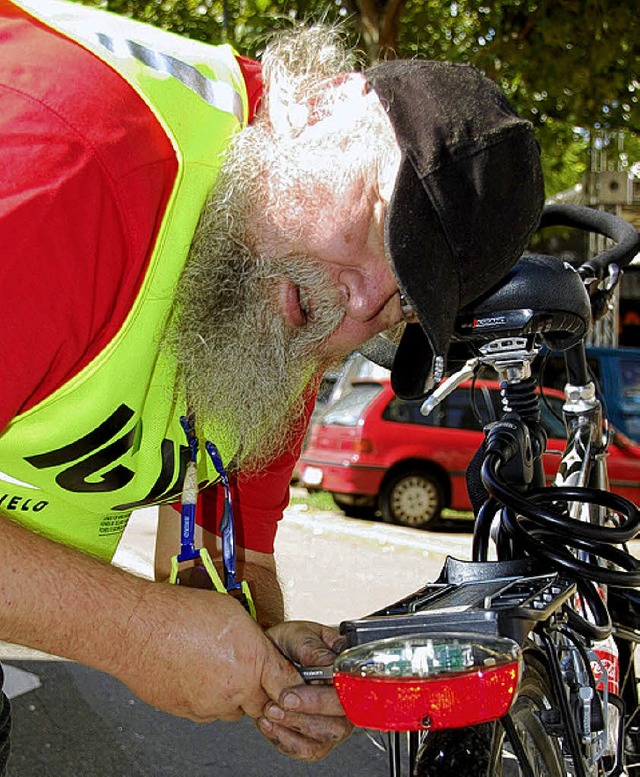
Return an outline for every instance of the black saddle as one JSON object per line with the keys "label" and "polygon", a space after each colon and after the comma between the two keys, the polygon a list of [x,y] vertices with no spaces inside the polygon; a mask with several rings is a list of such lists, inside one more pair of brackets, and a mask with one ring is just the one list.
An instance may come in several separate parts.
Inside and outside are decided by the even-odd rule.
{"label": "black saddle", "polygon": [[525,336],[539,334],[547,345],[553,350],[564,350],[575,344],[585,335],[591,320],[590,301],[582,280],[577,271],[567,263],[546,255],[530,253],[523,256],[501,281],[498,285],[459,312],[455,327],[455,339],[480,344],[500,338]]}

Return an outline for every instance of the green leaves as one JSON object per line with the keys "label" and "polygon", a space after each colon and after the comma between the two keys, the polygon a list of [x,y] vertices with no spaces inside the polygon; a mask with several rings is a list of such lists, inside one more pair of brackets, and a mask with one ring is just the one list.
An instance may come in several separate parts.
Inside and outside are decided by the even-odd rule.
{"label": "green leaves", "polygon": [[[474,64],[499,83],[518,111],[536,125],[549,170],[551,189],[561,184],[560,170],[565,170],[566,186],[574,184],[579,166],[573,156],[586,155],[584,136],[573,130],[577,127],[607,133],[621,131],[636,136],[640,125],[640,79],[638,75],[640,24],[636,0],[482,0],[480,4],[464,0],[251,0],[107,0],[108,9],[168,28],[182,34],[214,43],[229,41],[242,55],[259,56],[270,33],[295,21],[316,20],[341,21],[351,43],[360,49],[362,62],[394,56],[432,58]],[[105,8],[104,0],[85,1]]]}

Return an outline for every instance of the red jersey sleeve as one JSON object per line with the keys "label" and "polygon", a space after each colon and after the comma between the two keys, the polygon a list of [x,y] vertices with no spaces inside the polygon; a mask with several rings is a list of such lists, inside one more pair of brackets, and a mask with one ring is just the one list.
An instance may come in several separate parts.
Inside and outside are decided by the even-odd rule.
{"label": "red jersey sleeve", "polygon": [[261,64],[257,61],[253,60],[237,55],[236,57],[242,72],[247,90],[249,107],[249,122],[252,121],[259,106],[263,92],[263,82]]}

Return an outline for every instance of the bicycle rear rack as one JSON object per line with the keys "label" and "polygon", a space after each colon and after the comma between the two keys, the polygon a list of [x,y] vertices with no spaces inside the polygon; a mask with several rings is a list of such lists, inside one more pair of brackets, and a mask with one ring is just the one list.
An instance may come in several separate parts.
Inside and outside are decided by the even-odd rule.
{"label": "bicycle rear rack", "polygon": [[426,634],[442,632],[478,633],[509,637],[522,644],[535,623],[548,620],[576,590],[575,582],[565,578],[554,572],[538,573],[529,560],[508,562],[466,562],[448,557],[438,580],[390,606],[361,619],[345,621],[340,625],[340,631],[345,636],[350,647],[385,638],[413,634]]}

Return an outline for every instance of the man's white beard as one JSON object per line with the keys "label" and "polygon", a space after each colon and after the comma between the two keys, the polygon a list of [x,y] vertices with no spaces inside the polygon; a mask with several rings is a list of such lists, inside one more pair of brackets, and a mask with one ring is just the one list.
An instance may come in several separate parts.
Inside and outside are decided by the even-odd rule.
{"label": "man's white beard", "polygon": [[[167,332],[167,342],[177,359],[180,379],[198,423],[215,442],[216,438],[234,441],[238,447],[233,465],[244,472],[254,471],[285,450],[301,431],[307,384],[332,361],[323,343],[341,322],[344,312],[336,297],[336,292],[321,267],[308,258],[258,256],[237,240],[238,214],[230,200],[238,182],[226,187],[224,175],[204,209],[186,266],[176,291],[174,315]],[[278,280],[289,279],[312,300],[313,314],[303,327],[294,329],[285,322],[277,301]]]}
{"label": "man's white beard", "polygon": [[[236,467],[252,471],[285,450],[299,430],[304,404],[304,388],[314,376],[344,354],[329,353],[325,343],[345,315],[336,289],[319,264],[306,256],[297,256],[297,245],[330,208],[335,196],[383,168],[390,148],[396,148],[392,130],[380,104],[374,112],[366,102],[359,103],[359,111],[339,100],[341,86],[329,87],[338,73],[350,69],[350,57],[340,48],[337,30],[315,27],[283,34],[264,56],[265,102],[254,123],[234,136],[217,181],[203,211],[185,268],[177,287],[172,318],[167,329],[167,344],[175,355],[190,406],[205,429],[237,441]],[[289,278],[311,301],[311,316],[302,328],[287,326],[276,300],[277,279]],[[310,105],[314,106],[314,120],[305,132],[273,119],[307,114]]]}

